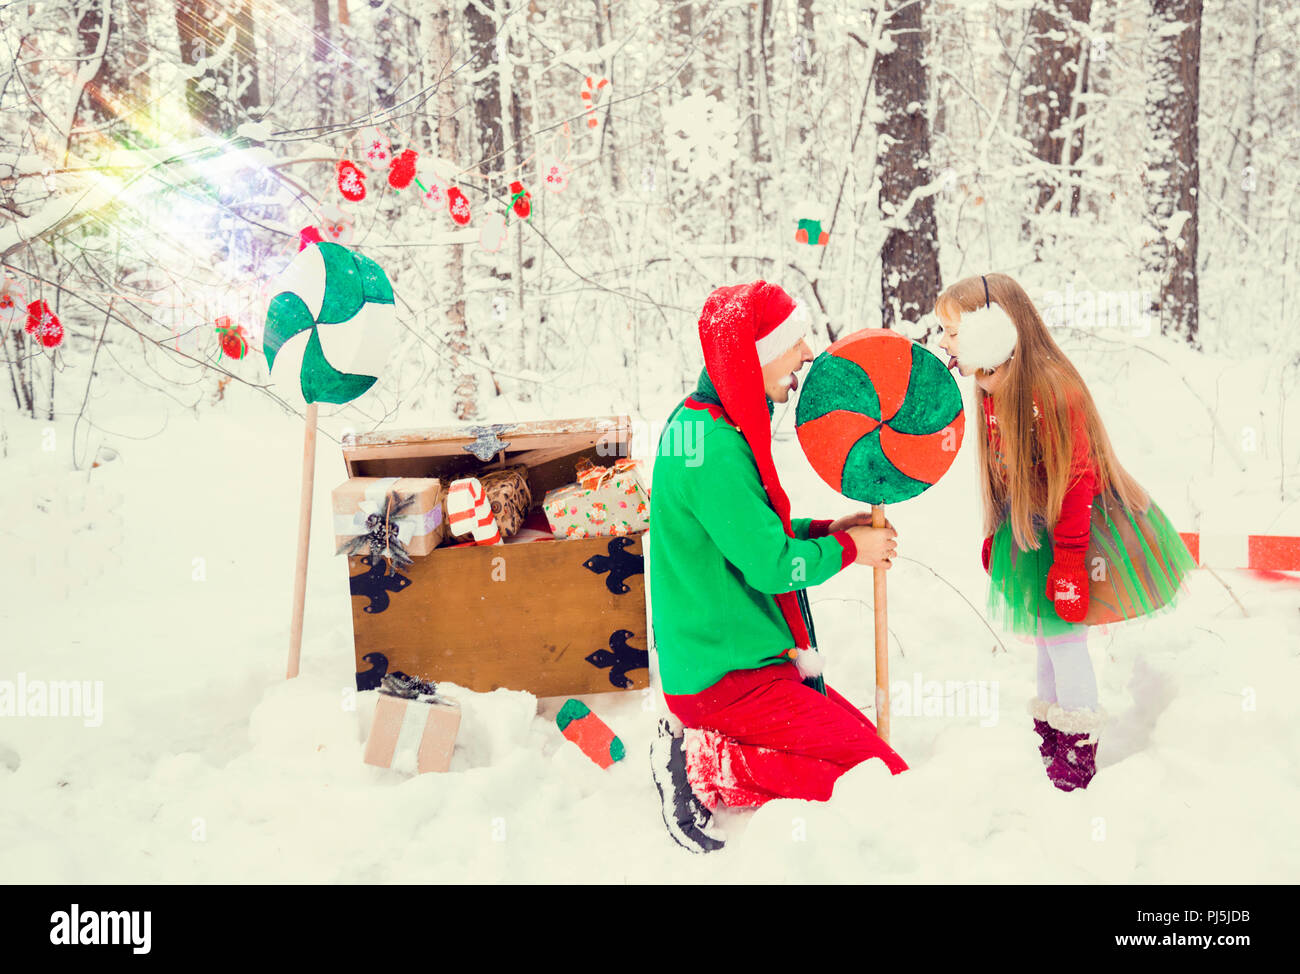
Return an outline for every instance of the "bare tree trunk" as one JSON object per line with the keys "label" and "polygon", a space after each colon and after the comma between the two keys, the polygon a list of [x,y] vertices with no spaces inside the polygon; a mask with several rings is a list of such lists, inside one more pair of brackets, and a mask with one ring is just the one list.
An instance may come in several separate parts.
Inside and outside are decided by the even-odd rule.
{"label": "bare tree trunk", "polygon": [[395,84],[393,54],[396,47],[397,37],[392,18],[391,5],[382,0],[369,0],[372,9],[382,8],[379,18],[374,23],[374,42],[377,53],[377,71],[374,83],[376,101],[381,109],[392,108],[395,102],[394,91]]}
{"label": "bare tree trunk", "polygon": [[1151,0],[1148,29],[1147,112],[1148,125],[1147,192],[1148,219],[1155,238],[1148,242],[1144,263],[1158,290],[1153,311],[1158,314],[1163,334],[1178,334],[1194,347],[1199,347],[1197,252],[1198,248],[1198,199],[1199,181],[1198,150],[1199,67],[1202,0]]}
{"label": "bare tree trunk", "polygon": [[[1041,213],[1056,199],[1061,185],[1060,168],[1077,162],[1082,152],[1082,134],[1076,130],[1067,138],[1062,130],[1076,124],[1083,111],[1083,105],[1076,102],[1076,94],[1086,90],[1086,54],[1080,25],[1088,25],[1093,0],[1050,0],[1033,6],[1029,14],[1028,26],[1029,64],[1023,81],[1020,128],[1034,155],[1053,170],[1038,176],[1032,205],[1034,214]],[[1031,218],[1023,222],[1024,235],[1033,241],[1036,260],[1040,254],[1042,242]],[[1079,190],[1076,182],[1070,189],[1070,213],[1078,214]]]}
{"label": "bare tree trunk", "polygon": [[464,14],[472,60],[470,68],[477,79],[473,92],[474,117],[476,128],[473,144],[479,157],[485,160],[480,168],[485,172],[498,173],[503,170],[503,154],[502,107],[498,83],[494,70],[497,57],[497,31],[493,15],[497,0],[472,0],[464,6]]}
{"label": "bare tree trunk", "polygon": [[78,24],[81,57],[94,58],[93,75],[81,90],[74,118],[74,136],[91,141],[100,138],[110,138],[120,144],[138,145],[140,130],[148,128],[146,113],[149,94],[149,80],[147,72],[149,0],[94,0],[84,8]]}
{"label": "bare tree trunk", "polygon": [[1243,140],[1244,164],[1242,175],[1242,223],[1249,228],[1251,188],[1255,181],[1254,164],[1254,127],[1257,115],[1257,83],[1258,67],[1263,39],[1262,10],[1262,0],[1253,0],[1250,24],[1251,49],[1246,93],[1247,103],[1245,135]]}
{"label": "bare tree trunk", "polygon": [[253,11],[253,0],[238,0],[233,19],[236,33],[236,41],[232,57],[231,76],[234,80],[233,89],[236,93],[236,104],[243,112],[260,114],[262,109],[259,82]]}
{"label": "bare tree trunk", "polygon": [[928,102],[928,69],[923,59],[924,41],[921,3],[906,3],[889,16],[885,29],[895,43],[894,50],[880,56],[875,80],[883,122],[878,124],[880,143],[880,213],[889,228],[881,253],[882,327],[892,327],[900,321],[916,322],[931,309],[940,288],[937,231],[932,195],[924,194],[909,202],[915,192],[930,182],[930,132],[926,109]]}
{"label": "bare tree trunk", "polygon": [[[601,152],[607,161],[606,169],[611,190],[618,193],[620,184],[616,144],[615,122],[612,113],[606,111],[602,113],[602,123],[600,129]],[[594,0],[595,10],[595,30],[598,48],[604,46],[606,38],[613,35],[610,6],[602,0]],[[612,86],[617,82],[614,73],[606,60],[602,75],[607,78]]]}
{"label": "bare tree trunk", "polygon": [[336,26],[336,72],[338,76],[340,93],[340,102],[345,113],[354,109],[355,92],[354,63],[352,55],[356,52],[353,43],[354,36],[348,5],[348,0],[336,0],[335,20]]}
{"label": "bare tree trunk", "polygon": [[[478,416],[478,378],[473,363],[466,360],[470,347],[465,298],[463,244],[454,244],[446,247],[446,260],[440,280],[439,306],[444,312],[451,355],[452,407],[457,420],[472,420]],[[443,6],[430,18],[427,33],[431,77],[436,78],[437,152],[444,159],[459,158],[460,127],[453,87],[453,55],[456,45],[452,37],[452,18],[450,8]]]}
{"label": "bare tree trunk", "polygon": [[799,141],[803,150],[802,155],[805,159],[812,157],[811,147],[807,145],[812,129],[809,123],[812,103],[808,89],[816,76],[814,61],[816,51],[814,9],[813,0],[798,0],[799,24],[792,54],[799,65],[799,71],[803,80],[802,84],[797,83],[797,100],[802,108],[800,112]]}
{"label": "bare tree trunk", "polygon": [[[679,64],[690,52],[690,39],[693,32],[693,13],[692,4],[687,2],[679,2],[674,6],[670,6],[668,33],[666,46],[674,65]],[[691,60],[687,60],[676,79],[679,90],[688,93],[694,79],[694,69]]]}
{"label": "bare tree trunk", "polygon": [[[526,139],[532,124],[532,112],[524,97],[528,81],[527,52],[520,49],[516,41],[519,31],[513,26],[519,22],[517,13],[509,26],[505,52],[509,59],[508,69],[498,70],[502,100],[509,103],[509,128],[506,164],[510,171],[517,171],[521,161],[529,159],[533,153]],[[521,224],[514,235],[514,263],[515,305],[519,324],[518,367],[524,371],[532,369],[534,360],[533,348],[539,325],[530,315],[525,303],[524,248],[525,229]],[[536,203],[542,195],[541,186],[529,185],[530,172],[521,174],[520,178]],[[524,401],[531,399],[530,387],[520,386],[518,396]],[[540,167],[534,166],[532,173]]]}
{"label": "bare tree trunk", "polygon": [[[182,60],[187,66],[203,66],[204,70],[186,79],[186,98],[190,115],[205,131],[225,133],[261,107],[251,0],[239,0],[232,15],[218,0],[177,0],[175,15]],[[230,31],[235,34],[228,51],[222,54]]]}
{"label": "bare tree trunk", "polygon": [[313,0],[313,86],[317,103],[317,122],[323,127],[327,127],[332,120],[333,77],[334,73],[331,43],[331,0]]}

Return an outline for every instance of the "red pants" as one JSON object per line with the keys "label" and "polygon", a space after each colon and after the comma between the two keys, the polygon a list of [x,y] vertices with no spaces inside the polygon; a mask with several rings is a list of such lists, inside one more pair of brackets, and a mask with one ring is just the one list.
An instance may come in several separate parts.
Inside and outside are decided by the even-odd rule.
{"label": "red pants", "polygon": [[827,686],[826,697],[804,685],[794,663],[731,672],[712,686],[695,695],[664,695],[669,708],[684,724],[688,776],[699,800],[712,811],[720,801],[731,807],[756,806],[776,797],[825,801],[830,798],[835,780],[846,771],[869,758],[881,758],[894,774],[907,769],[905,761],[877,735],[875,725],[839,693]]}

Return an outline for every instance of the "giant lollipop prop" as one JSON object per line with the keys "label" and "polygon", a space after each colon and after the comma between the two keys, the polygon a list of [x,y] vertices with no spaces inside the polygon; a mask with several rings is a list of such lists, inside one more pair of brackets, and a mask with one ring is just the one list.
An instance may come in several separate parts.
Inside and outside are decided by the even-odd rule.
{"label": "giant lollipop prop", "polygon": [[[796,433],[809,462],[826,483],[845,496],[871,505],[873,527],[885,527],[885,505],[914,498],[940,479],[954,460],[963,435],[964,419],[961,394],[953,377],[936,356],[922,346],[891,330],[869,329],[853,333],[835,342],[812,363],[796,409]],[[887,589],[885,569],[873,569],[875,629],[877,729],[882,739],[889,741]]]}
{"label": "giant lollipop prop", "polygon": [[336,243],[318,242],[306,245],[272,284],[263,343],[272,382],[287,402],[307,404],[296,573],[287,678],[298,674],[304,610],[314,470],[318,402],[347,403],[372,388],[397,336],[393,291],[386,275],[376,263]]}

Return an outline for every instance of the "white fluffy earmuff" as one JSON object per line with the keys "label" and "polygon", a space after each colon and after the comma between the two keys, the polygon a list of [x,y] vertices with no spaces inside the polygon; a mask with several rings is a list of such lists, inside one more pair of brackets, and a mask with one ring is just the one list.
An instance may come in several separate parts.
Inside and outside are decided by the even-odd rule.
{"label": "white fluffy earmuff", "polygon": [[963,313],[958,324],[958,352],[956,356],[959,364],[965,368],[973,370],[977,369],[992,370],[1006,362],[1012,355],[1018,336],[1014,323],[1000,305],[987,305],[976,310]]}

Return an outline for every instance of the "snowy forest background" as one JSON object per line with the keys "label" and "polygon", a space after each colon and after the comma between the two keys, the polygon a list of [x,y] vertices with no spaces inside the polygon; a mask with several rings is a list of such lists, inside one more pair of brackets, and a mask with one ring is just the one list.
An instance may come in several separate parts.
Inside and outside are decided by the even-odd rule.
{"label": "snowy forest background", "polygon": [[[54,307],[69,335],[53,354],[21,332],[21,302],[1,320],[13,406],[30,416],[50,418],[84,407],[95,375],[118,371],[196,408],[213,408],[232,383],[268,389],[258,354],[236,363],[220,355],[213,323],[222,314],[245,328],[257,350],[269,278],[296,250],[299,229],[331,219],[353,223],[351,245],[380,261],[396,284],[404,332],[393,370],[347,425],[369,429],[405,406],[422,415],[485,418],[530,402],[544,414],[555,390],[582,391],[596,406],[641,409],[647,375],[690,384],[698,362],[693,326],[704,297],[717,284],[765,276],[812,303],[826,338],[882,323],[920,338],[933,328],[932,300],[945,283],[994,268],[1017,276],[1035,297],[1072,287],[1098,306],[1060,324],[1138,332],[1139,321],[1213,353],[1239,357],[1267,347],[1277,355],[1265,381],[1280,397],[1295,389],[1300,342],[1295,321],[1300,155],[1300,10],[1279,0],[1079,0],[976,2],[481,0],[453,4],[347,0],[278,5],[240,0],[71,0],[3,5],[0,36],[0,246],[8,288]],[[412,188],[398,193],[375,172],[363,203],[344,202],[334,180],[338,159],[357,162],[375,133],[466,194],[474,219],[462,230]],[[504,247],[492,254],[479,243],[484,220],[508,209],[515,179],[532,193],[532,220],[510,223]],[[544,191],[539,173],[555,159],[569,175],[563,193]],[[796,243],[798,220],[819,219],[827,246]],[[587,110],[586,77],[609,79]]]}
{"label": "snowy forest background", "polygon": [[[1300,240],[1300,6],[1277,0],[751,0],[457,0],[451,4],[387,0],[0,0],[0,547],[7,557],[0,611],[0,856],[10,880],[42,882],[781,881],[1294,882],[1300,859],[1290,828],[1300,804],[1296,573],[1244,570],[1245,534],[1300,536]],[[652,692],[589,694],[586,702],[627,742],[629,759],[603,772],[566,741],[529,692],[453,690],[464,711],[452,772],[405,777],[361,762],[371,694],[356,694],[351,596],[328,516],[345,431],[629,414],[635,456],[653,457],[656,429],[699,375],[698,312],[713,287],[765,277],[812,307],[815,352],[836,336],[882,324],[934,340],[933,300],[945,284],[994,269],[1018,278],[1089,385],[1119,457],[1181,530],[1227,538],[1242,561],[1195,571],[1176,613],[1095,633],[1089,642],[1109,722],[1091,787],[1063,796],[1046,781],[1023,702],[1034,694],[1033,652],[987,625],[972,425],[950,472],[922,496],[890,509],[901,552],[889,578],[893,743],[913,769],[892,779],[877,761],[849,771],[828,804],[779,801],[727,823],[728,849],[701,862],[670,846],[644,758],[661,702]],[[303,444],[300,407],[277,399],[260,346],[270,280],[294,256],[304,227],[335,231],[386,269],[395,289],[401,337],[374,389],[348,405],[321,408],[301,675],[284,680]],[[852,567],[811,593],[829,681],[870,714],[874,696],[869,573]],[[800,453],[786,406],[774,416],[775,456],[798,515],[836,517],[858,507],[823,484]],[[104,692],[97,717],[14,715],[11,682],[92,682]],[[415,185],[398,191],[364,157],[374,139],[417,152],[420,187],[457,187],[472,210],[464,228]],[[952,713],[943,686],[1002,688],[994,714]],[[40,299],[63,321],[64,340],[51,348],[25,329],[25,306]],[[365,200],[344,201],[335,172],[345,158],[367,175]],[[246,331],[249,355],[227,358],[215,330],[225,319]],[[518,181],[531,195],[531,219],[502,222]]]}

